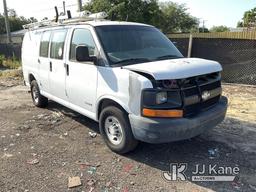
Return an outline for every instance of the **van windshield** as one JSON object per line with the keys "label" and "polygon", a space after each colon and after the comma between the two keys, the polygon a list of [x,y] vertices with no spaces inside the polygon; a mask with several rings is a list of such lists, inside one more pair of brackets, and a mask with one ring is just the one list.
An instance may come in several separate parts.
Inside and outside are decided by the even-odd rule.
{"label": "van windshield", "polygon": [[183,57],[182,55],[169,39],[162,33],[157,29],[153,27],[149,26],[131,25],[103,25],[95,27],[98,36],[105,52],[111,65],[117,65],[121,66],[126,65],[138,63],[154,61],[168,59],[174,59]]}

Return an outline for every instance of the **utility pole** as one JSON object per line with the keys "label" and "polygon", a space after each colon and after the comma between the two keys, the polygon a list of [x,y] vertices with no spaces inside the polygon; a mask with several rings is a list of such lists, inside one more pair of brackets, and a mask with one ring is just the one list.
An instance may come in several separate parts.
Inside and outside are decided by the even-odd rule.
{"label": "utility pole", "polygon": [[8,14],[6,0],[3,0],[4,11],[5,21],[6,28],[7,40],[8,43],[12,43],[11,35],[10,31],[10,27],[8,18]]}
{"label": "utility pole", "polygon": [[203,27],[202,32],[204,33],[205,24],[205,20],[203,20],[202,23],[203,23]]}
{"label": "utility pole", "polygon": [[82,10],[82,0],[77,0],[78,6],[78,11],[81,12]]}

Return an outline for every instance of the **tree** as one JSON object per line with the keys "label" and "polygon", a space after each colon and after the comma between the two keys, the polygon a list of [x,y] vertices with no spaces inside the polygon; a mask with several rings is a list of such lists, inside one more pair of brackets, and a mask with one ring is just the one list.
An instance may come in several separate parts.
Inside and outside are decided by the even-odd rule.
{"label": "tree", "polygon": [[199,33],[209,33],[209,29],[205,27],[199,27],[199,29],[197,29],[197,33],[199,30]]}
{"label": "tree", "polygon": [[108,19],[115,20],[129,21],[145,23],[153,25],[161,29],[164,33],[179,32],[189,32],[193,28],[197,27],[197,20],[193,17],[187,13],[187,9],[184,4],[171,3],[167,3],[163,4],[163,3],[159,5],[157,0],[132,0],[134,1],[128,0],[91,0],[84,6],[84,10],[88,10],[94,13],[95,12],[105,11],[109,15]]}
{"label": "tree", "polygon": [[153,22],[152,19],[154,15],[158,14],[157,12],[159,9],[158,5],[156,0],[149,0],[145,1],[141,0],[132,0],[134,1],[126,0],[92,0],[84,6],[84,10],[88,10],[92,12],[96,12],[105,11],[109,15],[108,19],[115,20],[138,21],[136,22],[140,22],[149,23]]}
{"label": "tree", "polygon": [[237,26],[238,27],[243,27],[243,21],[238,21]]}
{"label": "tree", "polygon": [[244,14],[243,21],[244,21],[244,25],[248,27],[252,27],[255,26],[256,20],[256,8],[252,9],[250,11],[246,11]]}
{"label": "tree", "polygon": [[11,17],[17,17],[17,14],[15,10],[13,9],[8,9],[8,16]]}
{"label": "tree", "polygon": [[185,5],[186,4],[181,4],[170,2],[166,3],[162,3],[161,2],[160,7],[162,14],[163,18],[161,26],[162,30],[166,33],[179,32],[189,32],[193,29],[194,29],[198,26],[198,22],[196,18],[187,13],[187,9]]}
{"label": "tree", "polygon": [[[8,17],[10,25],[10,28],[11,32],[23,29],[23,25],[33,22],[37,22],[37,19],[33,17],[31,17],[28,19],[22,16],[18,17],[15,10],[11,9],[9,9],[8,12],[9,17]],[[5,23],[4,16],[0,14],[0,34],[2,34],[6,33]]]}
{"label": "tree", "polygon": [[210,32],[226,32],[231,30],[226,26],[220,25],[222,26],[213,26],[210,30]]}
{"label": "tree", "polygon": [[248,27],[246,28],[255,27],[256,25],[256,7],[252,9],[245,12],[243,16],[242,21],[239,21],[238,24],[239,27]]}

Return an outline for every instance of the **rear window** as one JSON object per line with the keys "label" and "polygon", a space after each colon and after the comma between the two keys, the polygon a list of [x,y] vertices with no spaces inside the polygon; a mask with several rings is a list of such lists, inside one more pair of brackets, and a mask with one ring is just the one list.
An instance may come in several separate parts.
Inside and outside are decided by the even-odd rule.
{"label": "rear window", "polygon": [[52,35],[51,42],[50,58],[57,59],[63,59],[64,48],[64,44],[67,31],[68,30],[56,30],[58,31],[54,31]]}
{"label": "rear window", "polygon": [[45,31],[47,32],[44,32],[41,39],[40,48],[40,57],[48,57],[49,43],[51,32],[49,31]]}

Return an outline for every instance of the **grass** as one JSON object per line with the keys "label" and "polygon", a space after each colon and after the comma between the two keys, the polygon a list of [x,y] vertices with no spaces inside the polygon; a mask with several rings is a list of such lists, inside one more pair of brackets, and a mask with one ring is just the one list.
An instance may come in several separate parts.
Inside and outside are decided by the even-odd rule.
{"label": "grass", "polygon": [[15,57],[10,58],[6,58],[4,55],[0,55],[0,68],[13,69],[18,69],[21,65],[21,61],[19,60]]}
{"label": "grass", "polygon": [[6,58],[4,55],[0,55],[0,70],[2,68],[4,70],[0,71],[0,77],[6,78],[4,77],[20,77],[22,76],[22,72],[21,70],[17,70],[21,65],[21,61],[14,57],[10,58]]}
{"label": "grass", "polygon": [[16,77],[20,77],[18,78],[22,77],[22,71],[20,70],[7,70],[5,71],[0,71],[0,78]]}

